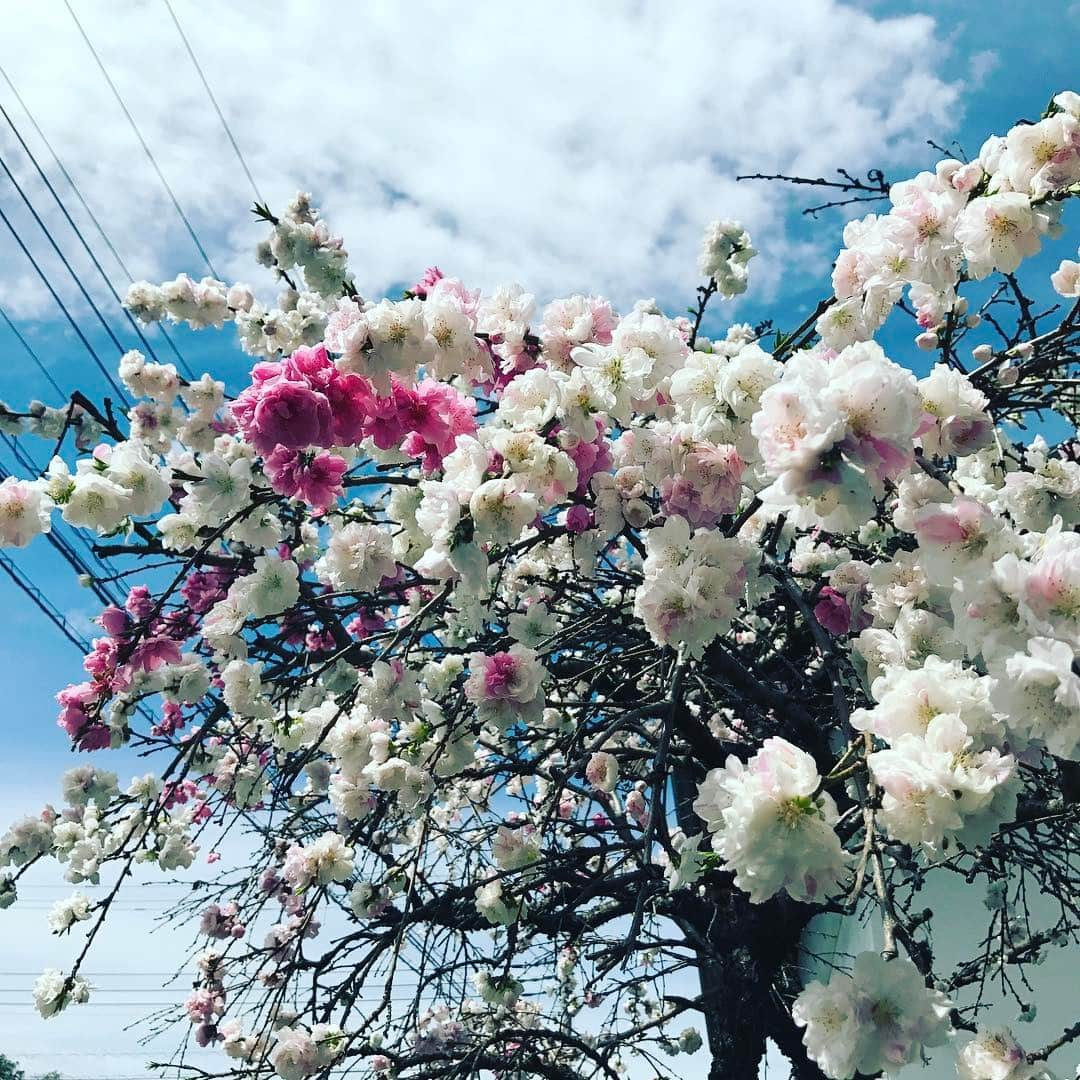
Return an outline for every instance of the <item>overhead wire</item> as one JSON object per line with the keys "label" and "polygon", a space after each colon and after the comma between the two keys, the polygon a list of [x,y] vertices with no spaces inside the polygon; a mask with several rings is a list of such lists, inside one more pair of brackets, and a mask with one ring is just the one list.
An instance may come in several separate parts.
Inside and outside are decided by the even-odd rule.
{"label": "overhead wire", "polygon": [[[133,331],[154,360],[158,361],[156,351],[131,313],[126,307],[98,259],[40,164],[5,108],[0,104],[0,112],[70,226]],[[40,220],[17,182],[17,188],[36,219]],[[179,358],[187,376],[194,379],[194,374],[183,358]],[[4,163],[4,168],[10,178],[11,174]],[[72,273],[70,266],[64,258],[65,264]],[[54,242],[53,247],[60,253]],[[115,336],[109,331],[115,342]],[[98,311],[98,318],[103,319]]]}
{"label": "overhead wire", "polygon": [[220,121],[228,139],[255,195],[257,202],[265,204],[264,200],[223,112],[219,105],[201,66],[169,0],[162,0],[167,10],[214,109]]}
{"label": "overhead wire", "polygon": [[14,583],[45,615],[73,645],[85,652],[89,651],[89,643],[76,631],[63,614],[19,567],[13,561],[5,551],[0,550],[0,567]]}
{"label": "overhead wire", "polygon": [[0,165],[25,206],[45,236],[49,244],[76,285],[84,299],[90,307],[109,338],[121,354],[127,351],[100,310],[57,242],[2,155],[0,155]]}
{"label": "overhead wire", "polygon": [[0,316],[25,349],[50,385],[60,397],[65,397],[65,393],[29,343],[13,322],[1,304],[0,306]]}
{"label": "overhead wire", "polygon": [[78,18],[69,0],[63,1],[82,38],[127,120],[181,220],[199,253],[215,279],[219,276],[210,258],[159,165],[128,107],[108,72],[106,67]]}
{"label": "overhead wire", "polygon": [[50,153],[54,163],[69,185],[112,255],[129,281],[134,281],[133,276],[119,253],[108,237],[102,225],[86,201],[73,178],[61,161],[58,155],[4,67],[0,63],[0,74],[30,122],[36,133]]}
{"label": "overhead wire", "polygon": [[[5,68],[0,64],[0,75],[6,83],[39,138],[48,151],[53,163],[68,185],[108,250],[116,261],[129,284],[134,283],[135,279],[98,218],[83,195],[81,190],[43,130]],[[163,323],[158,323],[158,330],[185,371],[190,372],[187,362]]]}
{"label": "overhead wire", "polygon": [[68,308],[17,231],[2,207],[0,207],[0,218],[30,262],[38,276],[49,292],[79,339],[90,354],[99,370],[114,391],[123,402],[129,403],[128,397],[119,386],[82,330],[76,322]]}

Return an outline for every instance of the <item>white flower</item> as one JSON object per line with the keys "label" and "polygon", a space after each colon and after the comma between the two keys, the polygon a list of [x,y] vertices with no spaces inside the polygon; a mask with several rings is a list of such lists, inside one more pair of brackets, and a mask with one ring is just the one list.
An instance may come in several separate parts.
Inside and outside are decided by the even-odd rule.
{"label": "white flower", "polygon": [[95,529],[100,533],[108,533],[119,527],[128,513],[128,493],[126,489],[102,473],[90,468],[80,470],[75,474],[73,491],[62,506],[62,515],[67,524]]}
{"label": "white flower", "polygon": [[748,893],[751,902],[761,903],[783,889],[798,900],[822,899],[836,890],[845,875],[846,859],[833,827],[838,817],[832,797],[820,791],[821,779],[811,756],[781,738],[771,737],[747,765],[731,755],[724,768],[709,771],[693,807],[713,834],[713,847],[724,859],[726,868],[734,872],[736,885]]}
{"label": "white flower", "polygon": [[997,1030],[980,1029],[975,1037],[966,1043],[958,1054],[957,1073],[959,1080],[1051,1080],[1051,1075],[1040,1062],[1029,1063],[1025,1051],[1008,1028]]}
{"label": "white flower", "polygon": [[53,828],[39,817],[27,816],[15,822],[0,837],[0,865],[12,864],[17,867],[22,866],[49,850],[53,843]]}
{"label": "white flower", "polygon": [[867,326],[860,296],[844,300],[839,300],[829,306],[816,322],[815,329],[825,344],[833,349],[839,350],[856,342],[866,340],[872,333]]}
{"label": "white flower", "polygon": [[969,847],[987,843],[999,826],[1014,817],[1019,784],[1015,777],[1016,760],[994,748],[978,751],[964,725],[956,715],[941,714],[931,721],[924,736],[904,734],[895,739],[889,749],[869,754],[867,761],[873,778],[884,792],[879,818],[886,832],[896,840],[940,852],[955,839]]}
{"label": "white flower", "polygon": [[89,998],[89,985],[82,977],[75,977],[70,982],[63,972],[51,968],[45,970],[36,982],[33,991],[33,996],[36,1009],[43,1018],[48,1018],[62,1012],[70,1003],[85,1003]]}
{"label": "white flower", "polygon": [[698,265],[701,273],[715,282],[720,296],[730,298],[746,291],[748,280],[748,262],[758,252],[752,247],[749,235],[739,222],[726,220],[712,222],[707,228],[704,235]]}
{"label": "white flower", "polygon": [[180,387],[179,378],[175,366],[171,364],[149,363],[137,350],[126,354],[121,358],[119,370],[122,380],[136,397],[153,399],[161,404],[170,405],[175,399]]}
{"label": "white flower", "polygon": [[653,388],[666,387],[672,377],[682,366],[689,354],[689,349],[679,327],[671,320],[653,310],[649,310],[643,305],[636,305],[634,310],[620,320],[612,335],[612,347],[626,357],[643,353],[648,360],[651,371],[649,378],[650,395]]}
{"label": "white flower", "polygon": [[618,760],[610,752],[598,751],[592,754],[587,764],[585,772],[586,778],[591,785],[601,791],[608,792],[614,791],[619,777],[619,767]]}
{"label": "white flower", "polygon": [[422,797],[430,793],[433,787],[432,776],[424,770],[400,757],[395,756],[383,761],[369,764],[365,771],[377,788],[397,794],[399,804],[407,808],[415,807]]}
{"label": "white flower", "polygon": [[499,402],[498,415],[503,422],[516,429],[539,431],[554,417],[560,401],[559,387],[554,378],[543,368],[537,367],[517,376],[505,387]]}
{"label": "white flower", "polygon": [[221,674],[223,689],[222,695],[226,705],[236,716],[247,717],[268,718],[273,712],[262,690],[261,674],[263,665],[259,663],[249,663],[241,659],[234,659],[227,664]]}
{"label": "white flower", "polygon": [[761,395],[782,377],[783,367],[754,341],[740,347],[738,352],[720,369],[717,382],[717,394],[736,416],[743,420],[750,419],[759,406]]}
{"label": "white flower", "polygon": [[321,885],[344,882],[353,872],[353,849],[346,845],[342,837],[337,832],[327,832],[309,845],[294,844],[287,852],[282,875],[297,890],[304,889],[314,882]]}
{"label": "white flower", "polygon": [[278,1076],[285,1080],[302,1080],[318,1071],[319,1065],[318,1047],[310,1034],[299,1028],[282,1027],[275,1034],[275,1045],[270,1054],[270,1060]]}
{"label": "white flower", "polygon": [[634,609],[658,644],[685,645],[689,656],[698,656],[714,638],[727,632],[760,558],[760,551],[744,539],[724,537],[714,530],[700,529],[691,536],[689,525],[683,517],[671,516],[662,527],[649,530],[645,540],[647,555],[644,565],[644,582],[635,592]]}
{"label": "white flower", "polygon": [[90,899],[82,893],[75,893],[71,897],[56,902],[49,914],[47,920],[50,929],[55,933],[60,933],[68,929],[77,922],[86,920],[90,918]]}
{"label": "white flower", "polygon": [[223,406],[225,398],[225,383],[214,379],[209,373],[205,373],[197,380],[191,381],[179,388],[179,394],[185,405],[195,413],[205,417],[212,417],[215,412]]}
{"label": "white flower", "polygon": [[1002,190],[1010,190],[1038,197],[1054,190],[1067,187],[1080,177],[1080,159],[1075,151],[1080,138],[1080,122],[1067,110],[1062,110],[1031,124],[1018,124],[1008,132],[997,171]]}
{"label": "white flower", "polygon": [[808,1055],[828,1077],[838,1080],[854,1076],[859,1049],[859,1022],[856,1016],[853,981],[835,975],[827,985],[814,980],[798,996],[792,1007],[792,1017],[796,1025],[806,1028],[803,1039]]}
{"label": "white flower", "polygon": [[1023,259],[1038,252],[1045,225],[1045,216],[1034,211],[1027,196],[1014,190],[973,199],[961,213],[954,233],[963,250],[971,276],[979,280],[995,270],[1010,273],[1016,270]]}
{"label": "white flower", "polygon": [[502,898],[502,885],[498,879],[477,887],[475,894],[475,902],[478,913],[492,925],[510,925],[516,921],[520,913],[520,906],[509,907]]}
{"label": "white flower", "polygon": [[332,774],[328,787],[328,798],[335,811],[350,821],[358,821],[365,817],[374,805],[371,796],[371,786],[366,777],[350,772],[343,771]]}
{"label": "white flower", "polygon": [[1080,677],[1074,672],[1074,649],[1064,642],[1042,637],[1035,637],[1029,640],[1026,654],[1014,654],[1005,661],[1006,677],[996,681],[993,699],[995,705],[1006,713],[1008,727],[1024,740],[1036,740],[1054,755],[1073,761],[1080,761]]}
{"label": "white flower", "polygon": [[257,557],[254,561],[254,569],[252,573],[237,580],[229,589],[230,598],[235,596],[240,606],[252,617],[262,618],[278,614],[291,608],[299,598],[298,565],[275,554]]}
{"label": "white flower", "polygon": [[1033,560],[1022,560],[1008,553],[993,564],[993,578],[1005,593],[1017,601],[1021,621],[1030,634],[1066,641],[1075,650],[1080,651],[1080,534],[1054,528],[1043,540]]}
{"label": "white flower", "polygon": [[475,528],[476,539],[501,544],[510,544],[519,539],[522,531],[535,520],[539,511],[539,503],[535,495],[521,491],[514,481],[507,479],[492,479],[484,482],[474,491],[469,501],[469,509]]}
{"label": "white flower", "polygon": [[539,842],[531,826],[510,827],[503,825],[498,827],[492,846],[492,856],[499,868],[505,870],[520,869],[537,861],[540,856]]}
{"label": "white flower", "polygon": [[1080,298],[1080,263],[1073,260],[1063,260],[1060,264],[1058,270],[1051,275],[1051,282],[1054,289],[1060,296],[1071,299]]}
{"label": "white flower", "polygon": [[182,509],[199,517],[201,523],[216,526],[233,515],[249,502],[252,474],[252,464],[250,458],[239,456],[229,459],[218,453],[202,455],[199,471],[201,480],[185,482],[184,487],[187,494],[182,504]]}
{"label": "white flower", "polygon": [[0,547],[26,547],[37,535],[50,531],[53,502],[38,484],[8,476],[0,484]]}
{"label": "white flower", "polygon": [[323,556],[315,563],[315,571],[320,580],[332,586],[335,590],[368,592],[376,589],[383,577],[393,577],[396,570],[391,536],[388,531],[375,525],[368,525],[353,522],[332,531]]}
{"label": "white flower", "polygon": [[903,735],[925,735],[930,723],[940,715],[951,715],[961,721],[969,735],[1000,735],[1000,725],[996,723],[990,698],[993,681],[964,666],[958,661],[947,661],[931,654],[919,669],[912,670],[902,666],[890,666],[872,683],[872,693],[877,702],[873,708],[854,710],[850,721],[856,730],[869,731],[892,744]]}
{"label": "white flower", "polygon": [[128,491],[127,513],[136,518],[159,512],[171,492],[168,469],[160,469],[153,461],[148,451],[137,443],[128,441],[120,443],[113,448],[108,458],[108,476]]}
{"label": "white flower", "polygon": [[488,369],[485,351],[481,349],[476,337],[475,319],[448,279],[441,279],[429,293],[422,307],[428,334],[428,347],[434,351],[430,369],[440,379],[448,380],[460,374],[468,378],[481,378]]}
{"label": "white flower", "polygon": [[964,374],[941,364],[935,366],[929,375],[919,381],[918,387],[923,409],[929,418],[929,422],[925,419],[918,432],[924,450],[935,456],[958,456],[972,453],[990,444],[993,436],[993,423],[986,409],[988,400],[984,394],[975,388]]}
{"label": "white flower", "polygon": [[852,976],[834,974],[828,986],[813,981],[796,999],[792,1012],[795,1023],[806,1028],[803,1040],[809,1055],[832,1080],[847,1080],[857,1072],[870,1076],[883,1071],[893,1076],[903,1066],[916,1060],[926,1047],[942,1045],[949,1035],[949,1002],[940,991],[928,989],[917,967],[907,959],[883,960],[877,953],[865,952],[857,956]]}
{"label": "white flower", "polygon": [[688,838],[681,834],[681,839],[672,838],[672,843],[676,850],[678,860],[677,865],[672,864],[668,866],[666,873],[669,889],[673,892],[692,886],[700,879],[705,869],[705,853],[700,851],[700,845],[705,838],[703,833],[698,833]]}
{"label": "white flower", "polygon": [[582,370],[584,379],[590,386],[597,399],[612,418],[624,421],[629,420],[633,400],[645,398],[653,367],[652,358],[641,348],[622,349],[615,345],[586,344],[573,349],[571,355],[574,363]]}
{"label": "white flower", "polygon": [[558,619],[548,609],[547,605],[541,601],[536,601],[529,604],[524,612],[516,612],[509,617],[507,627],[510,636],[518,643],[533,649],[557,631],[559,626]]}

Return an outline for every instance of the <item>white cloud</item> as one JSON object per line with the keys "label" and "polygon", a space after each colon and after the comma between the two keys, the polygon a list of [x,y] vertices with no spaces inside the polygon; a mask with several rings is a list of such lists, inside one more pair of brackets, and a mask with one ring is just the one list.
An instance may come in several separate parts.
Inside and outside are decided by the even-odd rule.
{"label": "white cloud", "polygon": [[[923,138],[952,131],[958,90],[938,74],[948,69],[933,19],[919,15],[883,19],[832,0],[740,0],[712,5],[618,4],[344,4],[296,1],[278,4],[174,5],[264,195],[279,208],[298,187],[313,191],[335,230],[344,234],[361,289],[372,295],[434,263],[478,286],[516,279],[544,298],[577,290],[602,291],[624,306],[639,296],[690,299],[700,231],[713,216],[740,216],[764,248],[757,283],[769,287],[792,256],[782,223],[791,191],[733,181],[740,170],[819,172],[923,159]],[[62,4],[26,5],[6,25],[0,59],[135,273],[155,278],[203,268]],[[163,5],[145,0],[77,3],[76,11],[222,273],[251,279],[254,224],[246,220],[252,195]],[[17,253],[0,272],[0,299],[24,315],[54,314]],[[44,208],[47,198],[5,132],[3,151]],[[16,214],[21,231],[43,250],[26,214]]]}
{"label": "white cloud", "polygon": [[970,58],[969,63],[970,83],[977,87],[984,85],[989,76],[999,68],[1001,61],[997,52],[993,50],[983,50],[973,54]]}

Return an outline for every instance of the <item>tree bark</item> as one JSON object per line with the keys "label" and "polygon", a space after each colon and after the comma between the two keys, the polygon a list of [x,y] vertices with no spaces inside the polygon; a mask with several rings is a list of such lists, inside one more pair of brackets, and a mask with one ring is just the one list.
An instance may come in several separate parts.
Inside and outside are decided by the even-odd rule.
{"label": "tree bark", "polygon": [[[778,983],[783,983],[782,968],[796,961],[803,932],[815,911],[810,907],[780,897],[754,905],[726,874],[701,897],[688,895],[680,915],[694,932],[704,1018],[711,1061],[709,1080],[752,1080],[757,1076],[770,1034],[792,1063],[796,1080],[820,1080],[822,1073],[805,1057],[798,1031],[776,998]],[[691,808],[697,785],[687,770],[677,769],[673,774],[676,818],[688,836],[703,830],[703,825]]]}
{"label": "tree bark", "polygon": [[813,1070],[799,1073],[800,1080],[818,1080],[816,1070],[799,1052],[801,1042],[792,1028],[791,1020],[775,1000],[782,967],[795,960],[803,931],[812,912],[801,905],[773,900],[756,906],[732,885],[721,885],[712,889],[706,902],[709,922],[703,928],[706,945],[698,950],[699,975],[711,1059],[710,1079],[756,1077],[769,1037],[786,1043],[785,1052],[796,1066]]}

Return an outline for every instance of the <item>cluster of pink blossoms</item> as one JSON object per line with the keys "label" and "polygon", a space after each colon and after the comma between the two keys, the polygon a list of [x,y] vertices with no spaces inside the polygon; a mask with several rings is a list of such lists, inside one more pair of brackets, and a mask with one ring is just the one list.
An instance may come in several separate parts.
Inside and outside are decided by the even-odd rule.
{"label": "cluster of pink blossoms", "polygon": [[275,491],[289,497],[299,497],[314,507],[326,509],[343,494],[341,481],[349,463],[329,449],[356,445],[369,437],[381,450],[396,450],[422,460],[425,471],[434,471],[454,448],[458,435],[476,432],[475,400],[436,380],[426,379],[412,387],[395,378],[388,394],[381,395],[367,378],[339,370],[323,345],[300,349],[282,361],[257,363],[252,371],[252,382],[231,405],[231,411],[242,434],[264,458],[267,475]]}

